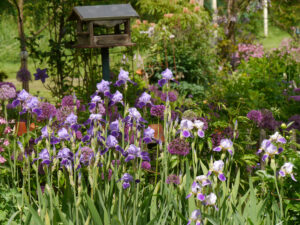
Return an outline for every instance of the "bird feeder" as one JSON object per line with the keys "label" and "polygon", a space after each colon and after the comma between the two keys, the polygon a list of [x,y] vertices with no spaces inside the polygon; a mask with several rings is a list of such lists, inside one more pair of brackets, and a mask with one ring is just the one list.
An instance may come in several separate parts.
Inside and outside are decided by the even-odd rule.
{"label": "bird feeder", "polygon": [[68,19],[77,21],[77,32],[76,36],[77,42],[73,47],[78,48],[101,48],[103,79],[109,80],[109,48],[120,46],[131,46],[136,45],[131,42],[130,19],[140,17],[130,4],[115,4],[113,5],[106,5],[84,6],[77,6],[73,8],[71,15]]}

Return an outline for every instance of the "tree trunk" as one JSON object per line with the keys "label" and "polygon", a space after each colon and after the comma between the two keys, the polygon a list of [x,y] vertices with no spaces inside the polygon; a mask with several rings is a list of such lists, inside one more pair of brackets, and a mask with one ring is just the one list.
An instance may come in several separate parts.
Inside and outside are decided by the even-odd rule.
{"label": "tree trunk", "polygon": [[[24,0],[18,0],[14,0],[14,4],[17,9],[18,17],[18,31],[20,40],[21,50],[20,57],[21,55],[21,65],[20,69],[26,69],[27,71],[28,57],[28,53],[26,50],[26,38],[24,30],[24,16],[23,14]],[[23,82],[22,80],[22,88],[29,92],[29,82],[28,80],[24,80]]]}
{"label": "tree trunk", "polygon": [[264,15],[264,36],[267,37],[268,35],[268,0],[264,0],[263,5],[263,7],[264,11],[263,9]]}

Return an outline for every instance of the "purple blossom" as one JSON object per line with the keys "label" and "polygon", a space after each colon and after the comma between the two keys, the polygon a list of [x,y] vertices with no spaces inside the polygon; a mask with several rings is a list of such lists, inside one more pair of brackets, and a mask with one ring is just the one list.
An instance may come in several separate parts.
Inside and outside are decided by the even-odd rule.
{"label": "purple blossom", "polygon": [[70,151],[70,149],[66,148],[66,147],[62,149],[58,152],[57,157],[57,158],[61,159],[61,165],[65,166],[66,168],[70,168],[71,164],[72,166],[73,158],[74,154]]}
{"label": "purple blossom", "polygon": [[19,99],[17,100],[24,101],[31,96],[29,94],[26,90],[23,89],[18,95],[17,97]]}
{"label": "purple blossom", "polygon": [[118,80],[116,81],[115,85],[119,87],[122,85],[126,84],[127,82],[127,81],[133,84],[136,84],[130,80],[129,77],[129,72],[126,71],[122,69],[120,69],[120,72],[118,76]]}
{"label": "purple blossom", "polygon": [[292,163],[288,162],[286,163],[284,163],[284,164],[281,168],[279,172],[279,176],[284,177],[287,175],[290,175],[292,179],[293,180],[297,182],[297,181],[294,176],[292,171],[294,166]]}
{"label": "purple blossom", "polygon": [[133,180],[133,177],[129,174],[128,173],[124,173],[121,179],[119,179],[123,181],[122,187],[123,185],[123,189],[126,189],[130,187],[130,182],[134,181]]}
{"label": "purple blossom", "polygon": [[184,140],[185,139],[176,138],[170,142],[168,146],[168,150],[170,154],[180,155],[184,156],[188,154],[190,150],[190,148],[189,143]]}
{"label": "purple blossom", "polygon": [[150,112],[152,116],[154,116],[159,117],[159,118],[164,116],[165,106],[163,105],[154,105],[153,107],[152,105]]}
{"label": "purple blossom", "polygon": [[295,129],[300,130],[300,115],[293,115],[293,116],[289,118],[288,122],[290,123],[293,122],[293,124],[288,128],[291,129]]}
{"label": "purple blossom", "polygon": [[41,108],[41,113],[38,117],[39,120],[49,120],[51,118],[55,117],[56,113],[56,107],[53,105],[47,102],[41,102],[39,105],[40,110]]}
{"label": "purple blossom", "polygon": [[72,125],[77,123],[77,117],[72,111],[71,114],[66,118],[65,123],[66,124]]}
{"label": "purple blossom", "polygon": [[118,137],[120,133],[119,128],[119,121],[118,119],[110,123],[109,128],[110,132],[111,130],[111,135],[116,136],[114,137]]}
{"label": "purple blossom", "polygon": [[191,192],[186,196],[186,200],[187,199],[194,195],[195,196],[196,196],[198,200],[203,201],[205,200],[205,196],[202,192],[202,188],[201,185],[200,185],[196,182],[194,181],[191,187]]}
{"label": "purple blossom", "polygon": [[141,169],[142,168],[146,170],[150,170],[151,168],[151,164],[147,161],[143,161],[141,165]]}
{"label": "purple blossom", "polygon": [[263,118],[263,116],[261,112],[262,111],[256,110],[251,110],[247,115],[248,119],[249,119],[256,123],[256,124],[260,124]]}
{"label": "purple blossom", "polygon": [[67,95],[69,96],[64,96],[61,102],[62,106],[65,107],[70,107],[74,106],[74,102],[73,95]]}
{"label": "purple blossom", "polygon": [[158,81],[159,86],[162,87],[168,82],[171,80],[174,81],[173,75],[172,71],[167,68],[166,70],[162,72],[162,79]]}
{"label": "purple blossom", "polygon": [[8,100],[16,97],[16,90],[14,86],[9,85],[9,83],[7,82],[3,83],[2,81],[0,84],[0,100]]}
{"label": "purple blossom", "polygon": [[33,163],[38,160],[40,160],[38,159],[42,160],[42,163],[40,164],[45,164],[49,165],[51,163],[50,156],[50,155],[47,149],[46,148],[44,149],[39,153],[39,157],[34,159],[33,162]]}
{"label": "purple blossom", "polygon": [[152,105],[151,99],[151,95],[149,95],[149,94],[145,92],[139,97],[137,105],[139,108],[142,108],[148,104]]}
{"label": "purple blossom", "polygon": [[196,225],[201,225],[201,221],[202,221],[201,217],[201,213],[199,209],[195,210],[194,210],[191,215],[188,221],[187,225],[189,225],[193,222],[195,222]]}
{"label": "purple blossom", "polygon": [[148,128],[144,130],[144,134],[143,141],[147,144],[148,144],[153,141],[155,132],[155,130],[150,127],[148,127]]}
{"label": "purple blossom", "polygon": [[69,106],[63,106],[57,110],[56,113],[56,117],[59,122],[64,122],[68,116],[69,115],[73,112],[73,107]]}
{"label": "purple blossom", "polygon": [[84,147],[83,147],[79,150],[81,151],[80,158],[80,162],[85,165],[87,165],[85,166],[89,165],[94,156],[94,153],[92,149],[86,146]]}
{"label": "purple blossom", "polygon": [[187,138],[191,136],[191,132],[190,132],[193,128],[194,127],[194,123],[192,121],[185,119],[183,119],[180,124],[180,130],[183,137]]}
{"label": "purple blossom", "polygon": [[263,117],[259,125],[259,127],[264,129],[275,130],[278,126],[279,124],[278,123],[273,116],[272,112],[267,110],[262,110],[262,113]]}
{"label": "purple blossom", "polygon": [[166,182],[168,184],[172,184],[179,185],[180,183],[180,177],[174,174],[172,174],[168,176]]}
{"label": "purple blossom", "polygon": [[[178,92],[176,91],[171,91],[169,92],[168,93],[168,100],[171,102],[175,102],[177,100],[178,96]],[[167,99],[167,94],[165,93],[161,93],[160,97],[162,101],[165,101],[166,103]]]}
{"label": "purple blossom", "polygon": [[62,128],[58,131],[58,135],[61,140],[65,140],[69,139],[69,135],[67,129],[66,128]]}
{"label": "purple blossom", "polygon": [[229,139],[222,139],[220,143],[220,146],[214,148],[213,151],[215,151],[219,152],[223,150],[224,151],[228,151],[232,156],[233,154],[233,144],[231,140]]}
{"label": "purple blossom", "polygon": [[142,152],[139,147],[135,146],[136,145],[131,144],[127,150],[127,157],[125,158],[125,162],[131,161],[132,160],[136,158],[140,158],[144,161],[150,161],[149,154],[146,152]]}
{"label": "purple blossom", "polygon": [[41,80],[43,84],[44,83],[45,83],[46,78],[47,78],[49,77],[47,73],[47,69],[46,68],[42,70],[39,68],[37,68],[37,72],[33,75],[35,76],[35,80]]}
{"label": "purple blossom", "polygon": [[18,81],[23,82],[27,82],[31,80],[31,73],[25,68],[21,68],[17,73],[17,77],[16,77]]}
{"label": "purple blossom", "polygon": [[106,96],[109,96],[110,92],[110,86],[111,82],[110,82],[103,80],[101,82],[97,84],[97,86],[98,92],[102,93]]}
{"label": "purple blossom", "polygon": [[102,119],[102,115],[100,114],[90,114],[89,120],[90,119],[92,121],[96,121],[94,120],[99,121]]}
{"label": "purple blossom", "polygon": [[226,179],[226,178],[222,171],[223,171],[224,167],[224,162],[221,160],[217,160],[219,161],[215,161],[213,164],[213,165],[212,169],[208,172],[208,176],[213,172],[217,174],[220,181],[225,181]]}
{"label": "purple blossom", "polygon": [[114,104],[119,103],[123,104],[123,96],[118,90],[115,92],[116,93],[112,95],[110,101],[111,99],[110,105],[109,103],[110,107],[112,105],[116,105]]}

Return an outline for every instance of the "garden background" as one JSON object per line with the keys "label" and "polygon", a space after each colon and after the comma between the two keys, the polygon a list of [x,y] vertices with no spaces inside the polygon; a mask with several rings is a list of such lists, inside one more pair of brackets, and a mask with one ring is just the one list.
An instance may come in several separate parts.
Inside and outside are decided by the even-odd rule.
{"label": "garden background", "polygon": [[[0,6],[0,96],[2,104],[0,123],[2,133],[0,143],[0,224],[216,224],[299,224],[300,218],[300,176],[299,141],[300,119],[300,2],[284,0],[227,0],[101,0],[1,0]],[[137,19],[131,19],[131,39],[136,45],[132,47],[116,47],[110,49],[111,82],[102,81],[101,49],[85,49],[71,48],[76,42],[76,24],[68,19],[74,6],[130,3],[141,17]],[[264,34],[264,5],[268,8],[268,36]]]}

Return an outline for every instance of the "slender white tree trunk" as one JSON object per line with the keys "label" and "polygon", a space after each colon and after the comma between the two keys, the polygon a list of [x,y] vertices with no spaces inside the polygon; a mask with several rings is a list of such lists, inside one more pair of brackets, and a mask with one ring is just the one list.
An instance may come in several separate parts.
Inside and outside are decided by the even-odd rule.
{"label": "slender white tree trunk", "polygon": [[[216,24],[217,22],[217,0],[212,0],[212,4],[213,14],[213,23]],[[217,38],[217,28],[214,33],[215,38]]]}
{"label": "slender white tree trunk", "polygon": [[263,0],[263,5],[264,21],[264,34],[266,38],[268,35],[268,0]]}

